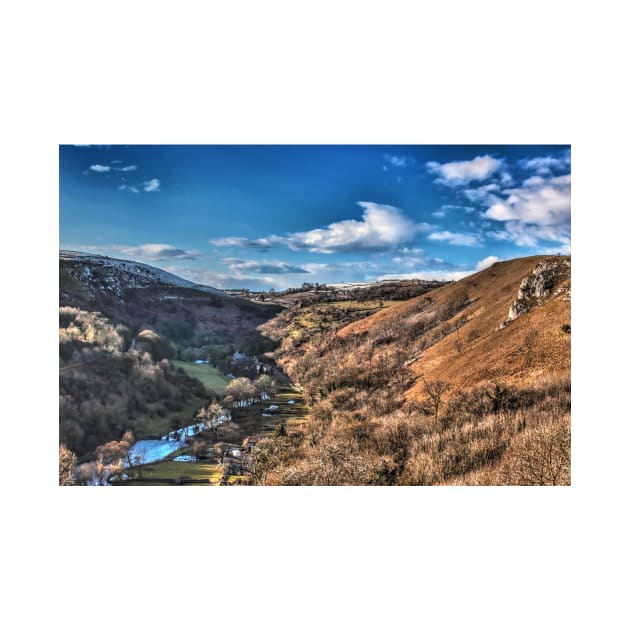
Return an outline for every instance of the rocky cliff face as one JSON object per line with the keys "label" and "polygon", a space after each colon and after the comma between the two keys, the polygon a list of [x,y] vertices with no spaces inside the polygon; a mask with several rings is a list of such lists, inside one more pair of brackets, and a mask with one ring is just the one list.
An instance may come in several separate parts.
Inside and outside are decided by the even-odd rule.
{"label": "rocky cliff face", "polygon": [[565,299],[570,299],[570,286],[560,286],[566,279],[570,278],[571,264],[570,260],[555,260],[543,261],[537,264],[533,271],[521,281],[516,300],[510,306],[507,319],[499,328],[503,328],[512,321],[529,311],[531,307],[537,305],[555,289],[555,293],[566,293]]}

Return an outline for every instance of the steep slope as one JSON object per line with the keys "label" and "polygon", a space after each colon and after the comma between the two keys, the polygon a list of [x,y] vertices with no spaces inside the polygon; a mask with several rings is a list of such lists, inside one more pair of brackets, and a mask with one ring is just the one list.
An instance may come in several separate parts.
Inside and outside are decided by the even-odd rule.
{"label": "steep slope", "polygon": [[190,288],[205,292],[228,297],[225,293],[215,288],[193,283],[161,269],[142,263],[86,253],[64,250],[60,250],[60,263],[66,273],[85,285],[94,296],[99,291],[113,294],[120,298],[126,292],[130,289],[158,287],[169,288]]}
{"label": "steep slope", "polygon": [[[402,338],[410,328],[420,332],[423,324],[428,331],[411,340],[408,364],[416,375],[429,379],[446,379],[455,388],[466,388],[499,380],[506,383],[522,385],[546,375],[566,376],[570,374],[570,275],[570,258],[537,256],[496,263],[491,267],[461,280],[433,291],[426,297],[417,298],[357,322],[339,332],[340,337],[364,334],[367,340],[376,339],[386,330]],[[537,277],[542,277],[545,272],[536,272],[538,265],[547,268],[548,286],[535,295],[533,290],[519,302],[518,295],[522,284],[529,285]],[[521,315],[507,324],[512,306],[517,301],[525,307]],[[410,398],[422,398],[423,383],[420,379],[407,394]],[[429,322],[435,323],[435,329],[427,326]]]}
{"label": "steep slope", "polygon": [[313,335],[295,354],[285,345],[278,352],[278,360],[301,387],[312,410],[308,423],[289,432],[289,436],[269,444],[259,471],[266,483],[293,484],[570,484],[570,257],[538,256],[497,263],[490,268],[347,325],[343,329]]}
{"label": "steep slope", "polygon": [[215,365],[227,371],[230,357],[234,351],[258,354],[273,347],[273,343],[258,332],[256,328],[280,310],[277,305],[259,304],[229,296],[216,289],[195,284],[148,265],[77,252],[60,252],[59,323],[60,358],[60,441],[81,457],[105,442],[119,438],[130,428],[137,437],[149,434],[164,433],[175,423],[189,419],[193,413],[212,393],[168,361],[178,356],[187,360],[210,357]]}
{"label": "steep slope", "polygon": [[196,284],[154,267],[140,263],[75,252],[60,251],[60,306],[72,306],[87,311],[98,311],[114,322],[126,325],[135,333],[139,328],[148,326],[177,343],[201,341],[215,344],[243,343],[242,350],[259,351],[264,345],[264,340],[256,331],[256,327],[282,309],[276,305],[260,304],[230,296],[215,288]]}

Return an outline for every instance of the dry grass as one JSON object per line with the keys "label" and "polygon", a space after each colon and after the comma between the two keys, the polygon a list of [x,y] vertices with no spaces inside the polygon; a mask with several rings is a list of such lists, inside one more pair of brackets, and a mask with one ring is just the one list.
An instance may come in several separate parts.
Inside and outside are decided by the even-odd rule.
{"label": "dry grass", "polygon": [[[551,374],[568,376],[570,372],[570,352],[571,336],[562,331],[562,325],[571,323],[570,301],[566,300],[564,293],[549,296],[541,306],[534,306],[527,315],[516,320],[502,330],[496,330],[506,318],[511,303],[515,300],[521,280],[530,273],[538,262],[558,257],[537,256],[500,263],[460,281],[435,290],[428,295],[434,300],[431,309],[436,310],[447,304],[460,292],[466,292],[470,303],[450,320],[452,331],[423,351],[411,365],[414,372],[430,380],[441,379],[450,382],[454,390],[492,382],[497,379],[515,384],[525,384]],[[388,325],[394,329],[400,329],[404,321],[418,316],[426,297],[422,296],[352,324],[341,331],[340,336],[355,335]],[[408,392],[407,400],[424,399],[422,381],[418,381],[417,385]],[[466,321],[457,330],[453,330],[455,321],[463,317]],[[562,285],[570,285],[570,279]]]}
{"label": "dry grass", "polygon": [[[277,358],[294,380],[302,385],[312,412],[301,433],[267,443],[259,483],[283,484],[367,485],[374,484],[462,484],[473,485],[570,483],[570,335],[561,328],[570,321],[570,302],[564,293],[551,293],[519,318],[500,330],[522,281],[541,260],[557,257],[531,257],[497,264],[470,277],[352,323],[339,331],[306,337],[299,346],[283,345]],[[570,286],[570,278],[561,276],[554,289]]]}

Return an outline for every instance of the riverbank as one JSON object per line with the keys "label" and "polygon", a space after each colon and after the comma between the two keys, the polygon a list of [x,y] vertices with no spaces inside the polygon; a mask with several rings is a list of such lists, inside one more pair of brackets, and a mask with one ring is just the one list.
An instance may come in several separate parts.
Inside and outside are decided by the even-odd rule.
{"label": "riverbank", "polygon": [[[124,471],[126,478],[111,481],[113,485],[237,485],[248,483],[248,467],[241,462],[245,454],[241,447],[246,439],[254,436],[262,438],[272,435],[278,425],[296,422],[308,412],[302,394],[298,390],[288,386],[279,388],[276,394],[267,400],[255,402],[247,407],[238,407],[230,410],[231,418],[212,428],[202,424],[190,425],[187,435],[181,435],[176,439],[146,440],[135,443],[130,452],[137,453],[150,442],[155,443],[153,455],[159,455],[162,448],[164,453],[161,458],[142,461]],[[216,429],[225,425],[220,435]],[[181,457],[189,461],[177,461]]]}

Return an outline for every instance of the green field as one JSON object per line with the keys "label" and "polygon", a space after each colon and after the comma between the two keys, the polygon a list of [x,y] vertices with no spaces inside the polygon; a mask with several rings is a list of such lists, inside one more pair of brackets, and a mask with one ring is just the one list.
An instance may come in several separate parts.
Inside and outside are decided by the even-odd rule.
{"label": "green field", "polygon": [[184,462],[164,461],[159,463],[149,464],[142,467],[142,480],[149,480],[153,477],[157,479],[170,479],[185,478],[205,480],[210,479],[213,484],[217,484],[221,477],[221,470],[219,465],[201,462]]}
{"label": "green field", "polygon": [[196,364],[192,362],[177,360],[170,360],[175,367],[182,368],[188,375],[201,381],[205,388],[210,392],[220,396],[224,396],[228,383],[231,381],[217,369],[207,364]]}
{"label": "green field", "polygon": [[[237,427],[229,439],[231,444],[238,445],[249,435],[272,435],[276,425],[282,423],[289,427],[298,428],[303,422],[303,417],[308,411],[305,405],[303,395],[298,391],[286,386],[281,386],[277,394],[267,401],[260,401],[248,407],[232,409],[232,415]],[[177,462],[168,459],[160,462],[141,465],[142,478],[115,482],[116,485],[173,485],[177,479],[185,478],[202,480],[218,486],[222,475],[221,466],[203,461]],[[216,442],[213,433],[209,431],[198,435],[195,439],[209,448]],[[247,480],[247,476],[230,475],[227,480],[228,485],[236,484],[240,481]],[[191,453],[191,445],[186,445],[168,457],[173,458],[180,454]],[[277,405],[278,409],[268,410],[269,405]]]}

